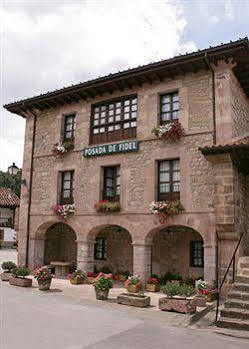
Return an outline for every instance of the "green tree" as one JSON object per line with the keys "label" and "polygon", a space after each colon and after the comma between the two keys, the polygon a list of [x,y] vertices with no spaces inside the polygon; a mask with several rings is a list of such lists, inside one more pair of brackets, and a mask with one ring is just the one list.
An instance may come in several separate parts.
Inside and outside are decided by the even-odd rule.
{"label": "green tree", "polygon": [[22,175],[21,170],[15,175],[12,175],[8,173],[0,171],[0,187],[10,188],[18,197],[20,197],[21,189],[21,179]]}

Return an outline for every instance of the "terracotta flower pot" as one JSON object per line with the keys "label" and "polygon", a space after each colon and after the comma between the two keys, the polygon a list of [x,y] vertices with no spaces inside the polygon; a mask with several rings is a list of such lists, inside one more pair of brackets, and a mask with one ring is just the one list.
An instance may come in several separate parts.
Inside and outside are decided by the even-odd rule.
{"label": "terracotta flower pot", "polygon": [[140,291],[141,289],[141,284],[139,283],[135,285],[131,285],[127,286],[127,291],[131,293],[136,293]]}
{"label": "terracotta flower pot", "polygon": [[70,278],[70,280],[71,284],[78,285],[79,284],[83,284],[84,280],[85,279],[81,278],[77,277],[79,278]]}
{"label": "terracotta flower pot", "polygon": [[152,292],[158,292],[160,289],[160,285],[158,284],[148,284],[147,282],[146,289],[147,291]]}
{"label": "terracotta flower pot", "polygon": [[12,274],[7,272],[3,272],[2,274],[1,272],[1,280],[4,281],[9,281],[10,278]]}
{"label": "terracotta flower pot", "polygon": [[99,300],[106,300],[108,298],[109,290],[110,289],[104,290],[100,290],[95,287],[96,299]]}
{"label": "terracotta flower pot", "polygon": [[22,287],[31,287],[32,285],[32,279],[28,278],[11,277],[10,277],[9,281],[10,285],[12,285]]}
{"label": "terracotta flower pot", "polygon": [[53,279],[48,279],[50,280],[42,281],[38,281],[39,290],[45,291],[50,289],[51,284],[52,280]]}
{"label": "terracotta flower pot", "polygon": [[90,277],[88,276],[86,280],[87,284],[93,284],[95,280],[95,277]]}

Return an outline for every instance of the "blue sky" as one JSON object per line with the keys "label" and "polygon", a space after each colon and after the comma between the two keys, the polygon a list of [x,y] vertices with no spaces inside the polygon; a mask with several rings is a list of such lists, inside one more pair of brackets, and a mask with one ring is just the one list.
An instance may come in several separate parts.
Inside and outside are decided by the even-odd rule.
{"label": "blue sky", "polygon": [[1,33],[1,84],[0,105],[0,170],[6,170],[9,163],[16,162],[18,166],[22,166],[25,121],[21,118],[6,112],[1,105],[13,101],[113,72],[164,58],[171,57],[179,53],[190,52],[199,48],[204,48],[244,37],[249,33],[249,0],[208,0],[204,1],[182,0],[68,0],[45,0],[41,1],[31,0],[2,0],[0,17]]}

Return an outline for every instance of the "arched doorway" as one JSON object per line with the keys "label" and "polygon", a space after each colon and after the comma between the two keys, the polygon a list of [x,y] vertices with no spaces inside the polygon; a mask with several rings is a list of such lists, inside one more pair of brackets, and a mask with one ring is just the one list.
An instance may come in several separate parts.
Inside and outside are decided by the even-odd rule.
{"label": "arched doorway", "polygon": [[129,232],[124,228],[120,226],[116,225],[107,225],[99,227],[93,229],[93,231],[89,234],[88,239],[93,245],[93,253],[92,257],[95,271],[101,271],[103,267],[107,267],[112,273],[123,272],[128,272],[132,273],[133,269],[133,253],[132,238]]}
{"label": "arched doorway", "polygon": [[49,265],[51,261],[71,262],[70,269],[74,270],[77,265],[77,250],[76,235],[73,229],[69,226],[62,222],[54,224],[48,228],[45,234],[44,255],[44,265]]}
{"label": "arched doorway", "polygon": [[196,279],[199,278],[203,278],[204,272],[204,243],[202,237],[198,232],[191,228],[183,226],[170,226],[153,232],[153,236],[150,237],[152,244],[151,269],[152,273],[162,277],[166,273],[171,272],[169,273],[180,275],[183,279],[190,278]]}

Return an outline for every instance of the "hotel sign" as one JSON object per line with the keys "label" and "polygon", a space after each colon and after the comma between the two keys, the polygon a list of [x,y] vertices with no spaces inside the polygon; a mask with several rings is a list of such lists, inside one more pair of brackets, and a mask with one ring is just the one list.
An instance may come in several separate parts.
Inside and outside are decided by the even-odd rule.
{"label": "hotel sign", "polygon": [[139,145],[138,141],[126,141],[128,142],[123,142],[119,143],[102,145],[87,147],[83,149],[83,156],[86,157],[100,156],[121,153],[131,152],[135,152],[139,150]]}

